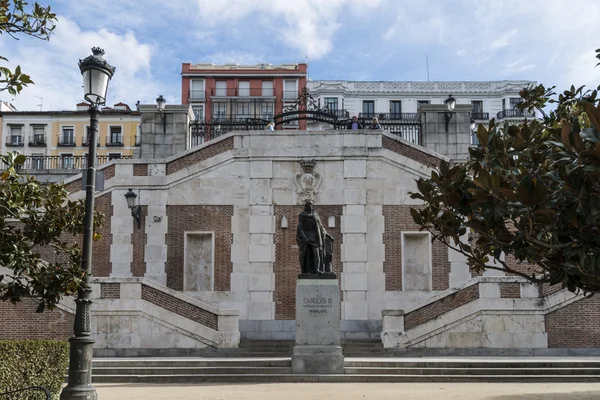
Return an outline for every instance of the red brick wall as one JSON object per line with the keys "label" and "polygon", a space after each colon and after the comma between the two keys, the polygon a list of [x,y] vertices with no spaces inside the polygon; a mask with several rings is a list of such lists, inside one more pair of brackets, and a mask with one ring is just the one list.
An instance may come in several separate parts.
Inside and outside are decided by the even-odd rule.
{"label": "red brick wall", "polygon": [[504,282],[505,283],[500,283],[500,286],[501,298],[520,298],[520,283],[516,283]]}
{"label": "red brick wall", "polygon": [[167,163],[166,172],[167,175],[177,172],[189,166],[208,159],[222,153],[234,149],[234,137],[230,137],[226,139],[221,140],[207,146],[192,153]]}
{"label": "red brick wall", "polygon": [[[297,276],[300,272],[299,257],[299,252],[296,242],[296,232],[298,220],[298,215],[303,211],[303,206],[285,206],[275,205],[274,210],[276,218],[276,231],[274,237],[276,255],[275,264],[275,320],[295,319],[295,300]],[[340,231],[340,218],[343,212],[343,205],[318,205],[316,209],[327,231],[334,239],[334,252],[332,266],[332,271],[336,273],[339,281],[342,272],[341,253],[342,235]],[[327,221],[330,215],[336,216],[336,228],[327,228]],[[288,220],[288,229],[281,229],[281,218],[285,215]]]}
{"label": "red brick wall", "polygon": [[73,336],[74,315],[57,308],[53,310],[47,310],[42,313],[36,313],[37,303],[31,299],[26,299],[14,305],[8,302],[0,302],[0,340],[15,339],[36,339],[65,340]]}
{"label": "red brick wall", "polygon": [[440,159],[417,149],[409,146],[397,140],[388,137],[384,135],[382,137],[382,147],[389,150],[397,153],[404,156],[423,164],[429,167],[436,168],[440,165]]}
{"label": "red brick wall", "polygon": [[112,242],[111,225],[111,217],[113,213],[113,207],[111,203],[111,193],[107,193],[95,199],[95,209],[103,213],[104,214],[103,225],[98,231],[102,237],[99,241],[93,242],[92,253],[93,262],[92,263],[92,275],[98,277],[108,277],[113,269],[110,260],[110,247]]}
{"label": "red brick wall", "polygon": [[546,330],[548,334],[548,348],[596,348],[600,347],[600,297],[597,295],[589,299],[581,299],[567,306],[547,314],[545,318]]}
{"label": "red brick wall", "polygon": [[167,275],[167,286],[172,289],[182,291],[183,287],[184,263],[184,231],[214,231],[215,235],[214,264],[214,291],[230,291],[230,276],[232,271],[231,254],[232,235],[231,230],[231,218],[233,214],[233,206],[202,206],[198,205],[188,206],[182,205],[180,206],[167,206],[168,226],[168,232],[166,236],[167,249],[168,249],[166,269]]}
{"label": "red brick wall", "polygon": [[[386,290],[393,291],[397,291],[402,290],[402,265],[401,232],[406,231],[419,231],[419,226],[415,224],[410,214],[410,206],[384,205],[382,209],[384,217],[384,221],[385,231],[383,235],[383,240],[385,244],[385,251],[384,272],[386,275]],[[449,280],[450,264],[448,260],[448,248],[440,242],[437,241],[432,244],[432,289],[437,291],[444,290],[449,288]]]}
{"label": "red brick wall", "polygon": [[75,193],[79,191],[83,190],[82,185],[82,179],[78,179],[65,185],[65,189],[70,193]]}
{"label": "red brick wall", "polygon": [[453,294],[440,299],[405,315],[404,324],[405,329],[410,329],[426,322],[434,319],[452,310],[479,298],[479,285],[472,285]]}
{"label": "red brick wall", "polygon": [[210,312],[165,293],[146,285],[142,285],[142,299],[150,302],[160,307],[199,323],[212,329],[218,330],[218,316]]}
{"label": "red brick wall", "polygon": [[147,176],[148,174],[148,164],[134,164],[133,167],[133,176]]}
{"label": "red brick wall", "polygon": [[115,176],[115,164],[111,165],[106,168],[104,168],[104,179],[105,181],[110,179]]}
{"label": "red brick wall", "polygon": [[140,212],[141,216],[140,223],[141,228],[137,229],[137,222],[134,221],[135,226],[131,237],[133,248],[133,259],[131,271],[134,277],[143,277],[146,271],[145,254],[145,246],[147,242],[147,236],[144,229],[147,216],[147,206],[142,206]]}
{"label": "red brick wall", "polygon": [[120,283],[101,283],[100,286],[101,293],[100,294],[100,298],[115,299],[121,298],[120,297]]}

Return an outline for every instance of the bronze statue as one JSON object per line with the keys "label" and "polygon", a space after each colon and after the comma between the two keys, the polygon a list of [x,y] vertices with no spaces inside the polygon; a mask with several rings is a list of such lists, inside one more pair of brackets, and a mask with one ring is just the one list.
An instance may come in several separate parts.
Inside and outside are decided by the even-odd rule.
{"label": "bronze statue", "polygon": [[331,265],[333,250],[333,239],[325,230],[318,214],[314,209],[314,204],[309,200],[305,202],[305,209],[299,216],[296,240],[299,247],[299,258],[302,274],[332,274]]}

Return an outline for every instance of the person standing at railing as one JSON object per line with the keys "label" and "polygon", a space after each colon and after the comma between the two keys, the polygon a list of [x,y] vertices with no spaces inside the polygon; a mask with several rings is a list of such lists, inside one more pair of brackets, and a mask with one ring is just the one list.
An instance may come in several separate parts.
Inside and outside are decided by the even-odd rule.
{"label": "person standing at railing", "polygon": [[370,127],[371,130],[381,130],[382,128],[382,127],[378,121],[378,118],[376,117],[374,117],[372,121],[372,123]]}
{"label": "person standing at railing", "polygon": [[362,124],[358,121],[358,117],[355,115],[354,117],[353,115],[352,121],[348,123],[347,128],[347,129],[352,130],[354,130],[363,129],[363,128]]}
{"label": "person standing at railing", "polygon": [[265,130],[272,131],[274,131],[274,124],[273,122],[269,122],[266,127]]}

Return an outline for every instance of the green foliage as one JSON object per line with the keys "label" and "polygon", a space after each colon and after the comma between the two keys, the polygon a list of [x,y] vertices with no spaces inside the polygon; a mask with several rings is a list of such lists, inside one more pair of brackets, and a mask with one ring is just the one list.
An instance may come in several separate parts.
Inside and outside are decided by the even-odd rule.
{"label": "green foliage", "polygon": [[[8,340],[0,342],[0,393],[33,386],[44,386],[58,399],[68,365],[68,356],[69,346],[67,342],[44,340]],[[2,397],[8,400],[43,398],[39,393],[28,391],[27,392],[15,394],[10,397]]]}
{"label": "green foliage", "polygon": [[[0,0],[0,34],[5,33],[18,40],[18,35],[25,35],[48,41],[55,28],[56,14],[52,12],[50,6],[45,7],[40,5],[36,2],[30,8],[29,3],[22,0]],[[33,83],[30,76],[22,72],[20,66],[17,66],[13,72],[7,67],[0,66],[0,92],[6,90],[13,96],[21,92],[22,88]],[[7,58],[0,56],[0,60],[7,62]]]}
{"label": "green foliage", "polygon": [[[81,268],[81,250],[73,237],[82,234],[85,208],[83,201],[68,201],[68,193],[62,184],[40,184],[34,177],[19,175],[16,170],[25,160],[25,156],[18,153],[11,153],[1,157],[1,162],[7,165],[6,170],[0,172],[0,265],[11,270],[11,275],[0,275],[0,301],[9,300],[14,303],[25,297],[40,298],[38,312],[42,312],[45,307],[53,308],[60,300],[62,296],[74,294],[83,284],[84,273]],[[51,262],[42,259],[40,251],[53,252],[55,261]],[[96,211],[95,216],[95,229],[100,226],[103,216]],[[100,235],[94,235],[97,240]]]}
{"label": "green foliage", "polygon": [[[425,202],[423,208],[411,210],[414,221],[447,245],[457,247],[466,257],[471,268],[478,271],[488,268],[505,270],[539,282],[561,283],[571,291],[600,292],[600,106],[596,90],[584,92],[584,88],[570,88],[557,96],[552,90],[541,85],[525,89],[520,93],[524,101],[518,107],[530,111],[536,108],[543,114],[543,120],[525,121],[518,126],[506,124],[498,127],[493,119],[487,126],[480,125],[476,133],[481,146],[471,148],[467,163],[451,166],[445,163],[427,179],[417,181],[419,191],[410,195]],[[530,274],[515,270],[500,257],[510,255],[520,262],[533,264],[538,267]],[[557,108],[547,115],[541,108],[553,102]],[[459,237],[468,234],[468,243],[461,243]],[[489,265],[492,259],[496,266]]]}

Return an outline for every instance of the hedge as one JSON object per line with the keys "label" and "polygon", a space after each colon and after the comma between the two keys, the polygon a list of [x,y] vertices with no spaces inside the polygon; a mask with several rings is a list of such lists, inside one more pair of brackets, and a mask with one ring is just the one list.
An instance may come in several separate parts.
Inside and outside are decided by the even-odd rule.
{"label": "hedge", "polygon": [[[0,393],[32,386],[44,386],[51,392],[54,398],[58,399],[65,377],[68,366],[69,350],[69,342],[45,340],[0,340]],[[37,391],[26,391],[9,396],[1,396],[0,400],[45,399],[43,392]]]}

